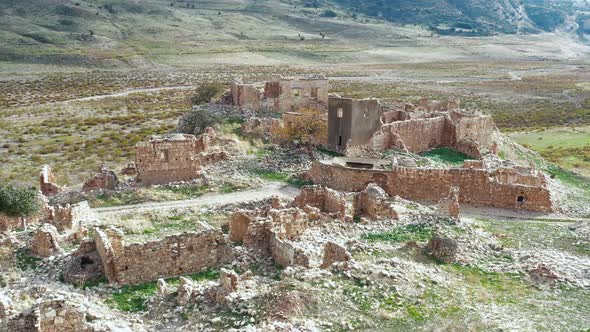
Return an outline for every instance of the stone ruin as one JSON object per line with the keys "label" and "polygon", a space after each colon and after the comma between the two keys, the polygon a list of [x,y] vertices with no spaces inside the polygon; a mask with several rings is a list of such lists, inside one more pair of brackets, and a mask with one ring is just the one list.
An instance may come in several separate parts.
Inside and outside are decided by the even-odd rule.
{"label": "stone ruin", "polygon": [[58,186],[56,178],[54,174],[53,174],[49,165],[44,165],[41,170],[39,178],[40,184],[40,189],[43,195],[48,196],[52,196],[57,194],[63,190],[63,188]]}
{"label": "stone ruin", "polygon": [[37,294],[43,294],[30,308],[15,310],[11,309],[2,316],[2,303],[9,303],[10,299],[3,301],[0,293],[0,331],[39,332],[94,332],[117,331],[146,331],[141,324],[131,324],[109,313],[107,308],[101,305],[91,304],[88,299],[81,295],[48,289],[44,287],[36,287],[32,290]]}
{"label": "stone ruin", "polygon": [[115,173],[103,166],[101,166],[99,172],[95,174],[89,179],[84,182],[82,189],[83,192],[90,192],[96,190],[108,190],[112,191],[116,190],[119,181]]}
{"label": "stone ruin", "polygon": [[125,243],[123,233],[117,229],[111,228],[104,230],[94,229],[94,238],[98,254],[102,263],[104,272],[109,282],[121,284],[134,284],[169,277],[192,273],[200,272],[210,267],[217,266],[231,258],[231,250],[226,236],[219,230],[203,224],[204,230],[168,236],[162,239],[143,243]]}
{"label": "stone ruin", "polygon": [[[387,110],[381,105],[377,99],[355,99],[336,97],[330,97],[328,112],[328,147],[336,151],[345,151],[350,156],[366,156],[366,148],[379,152],[391,149],[396,149],[406,152],[421,153],[434,148],[448,147],[475,158],[481,158],[484,152],[490,150],[492,145],[492,136],[496,128],[490,116],[466,112],[458,110],[459,101],[453,99],[443,106],[415,107],[407,104],[403,109]],[[356,147],[364,147],[365,149],[353,149]],[[362,151],[361,155],[354,152]]]}
{"label": "stone ruin", "polygon": [[147,186],[157,184],[164,184],[183,181],[191,181],[201,177],[201,166],[229,159],[229,154],[223,150],[217,151],[210,151],[210,142],[215,139],[215,133],[211,128],[207,128],[205,133],[197,137],[187,134],[171,134],[163,136],[152,136],[148,142],[141,142],[136,144],[136,158],[135,163],[136,179],[139,184]]}
{"label": "stone ruin", "polygon": [[459,192],[459,188],[455,187],[451,187],[449,193],[448,197],[441,199],[438,204],[439,211],[441,215],[449,218],[456,221],[460,221],[460,215]]}
{"label": "stone ruin", "polygon": [[[240,242],[244,247],[264,251],[271,256],[278,265],[285,266],[297,266],[310,267],[309,253],[298,242],[298,238],[309,228],[326,218],[352,222],[355,217],[397,219],[398,215],[390,198],[375,184],[369,184],[366,189],[359,193],[342,193],[320,186],[304,186],[300,194],[288,206],[281,206],[274,200],[271,208],[259,210],[237,210],[231,215],[229,223],[229,241]],[[324,250],[324,263],[320,266],[327,268],[336,262],[345,262],[350,260],[350,256],[344,248],[334,243],[327,243]]]}
{"label": "stone ruin", "polygon": [[205,140],[198,140],[194,135],[178,134],[151,137],[148,142],[141,142],[136,144],[136,158],[135,163],[137,171],[137,182],[143,185],[164,184],[172,182],[185,181],[190,181],[200,177],[201,164],[197,155],[208,148],[207,144]]}
{"label": "stone ruin", "polygon": [[61,252],[58,241],[58,235],[57,230],[54,225],[47,224],[43,224],[35,233],[32,241],[31,252],[34,254],[41,257],[48,257]]}
{"label": "stone ruin", "polygon": [[459,191],[458,197],[460,203],[473,205],[544,212],[551,212],[554,208],[544,175],[535,169],[517,166],[492,165],[482,161],[465,161],[464,166],[446,169],[422,167],[405,167],[394,165],[390,161],[374,159],[348,158],[335,158],[330,161],[316,161],[309,172],[309,176],[315,183],[338,190],[357,192],[364,190],[368,183],[376,183],[390,195],[412,200],[436,202],[446,197],[453,187],[457,187]]}
{"label": "stone ruin", "polygon": [[256,84],[244,84],[239,80],[235,80],[231,83],[229,94],[225,100],[235,106],[243,107],[257,111],[264,110],[281,113],[297,111],[302,108],[310,108],[323,110],[327,110],[328,98],[328,80],[322,76],[309,76],[311,77],[291,78],[277,77],[270,81],[264,83],[263,89],[259,89]]}

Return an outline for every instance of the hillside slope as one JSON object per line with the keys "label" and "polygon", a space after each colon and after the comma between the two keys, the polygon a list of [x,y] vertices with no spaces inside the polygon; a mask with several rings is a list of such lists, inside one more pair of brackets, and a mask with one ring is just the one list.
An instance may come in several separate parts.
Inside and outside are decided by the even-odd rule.
{"label": "hillside slope", "polygon": [[[294,60],[313,63],[332,61],[364,61],[362,57],[372,52],[375,58],[374,48],[387,47],[406,50],[421,43],[436,48],[440,46],[435,40],[419,40],[438,35],[478,36],[491,34],[541,31],[539,21],[544,22],[543,30],[553,30],[562,20],[548,17],[546,9],[561,14],[564,8],[544,0],[529,0],[525,6],[518,0],[416,0],[366,0],[362,1],[342,0],[84,0],[0,0],[0,62],[110,67],[127,66],[182,65],[195,60],[216,63],[288,63]],[[527,15],[526,8],[535,8],[535,15]],[[459,46],[472,41],[458,41]]]}

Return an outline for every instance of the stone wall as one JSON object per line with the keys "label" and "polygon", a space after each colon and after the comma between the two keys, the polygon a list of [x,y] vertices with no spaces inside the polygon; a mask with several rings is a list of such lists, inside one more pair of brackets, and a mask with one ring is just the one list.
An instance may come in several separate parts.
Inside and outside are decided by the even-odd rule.
{"label": "stone wall", "polygon": [[95,228],[95,239],[98,251],[102,261],[105,273],[109,282],[124,284],[135,284],[184,274],[200,272],[207,268],[217,266],[231,257],[231,251],[227,238],[220,230],[209,229],[196,233],[185,233],[178,235],[168,236],[160,240],[143,243],[124,244],[122,234],[112,230],[103,231]]}
{"label": "stone wall", "polygon": [[54,195],[58,194],[62,189],[57,185],[57,181],[49,165],[44,165],[41,170],[39,177],[40,185],[40,189],[43,195],[48,196]]}
{"label": "stone wall", "polygon": [[346,199],[345,195],[329,188],[318,186],[303,186],[300,193],[293,201],[293,206],[301,208],[308,206],[318,208],[321,212],[334,214],[341,218],[351,217],[353,211],[352,202]]}
{"label": "stone wall", "polygon": [[82,189],[83,192],[89,192],[95,190],[115,190],[118,183],[118,180],[116,175],[113,171],[109,170],[105,167],[101,167],[98,173],[95,174],[89,179],[84,182]]}
{"label": "stone wall", "polygon": [[281,239],[277,233],[271,232],[270,237],[270,248],[271,254],[276,263],[284,267],[295,265],[309,267],[309,258],[304,252],[301,248],[296,247],[292,241],[286,240]]}
{"label": "stone wall", "polygon": [[385,190],[375,183],[369,183],[365,190],[355,195],[354,204],[355,216],[366,216],[375,219],[381,218],[396,219],[399,217],[397,212],[391,204],[390,199]]}
{"label": "stone wall", "polygon": [[232,98],[233,105],[248,108],[256,111],[260,109],[260,104],[261,94],[259,90],[256,86],[248,84],[244,84],[239,81],[232,81],[230,86],[230,90]]}
{"label": "stone wall", "polygon": [[[452,186],[460,189],[459,202],[467,204],[546,212],[552,211],[553,208],[549,191],[544,185],[544,177],[541,173],[533,172],[527,175],[508,169],[492,169],[458,168],[442,169],[395,167],[391,170],[376,170],[353,168],[327,162],[315,162],[310,171],[310,176],[315,183],[323,185],[339,190],[360,192],[371,182],[378,183],[390,196],[398,195],[406,199],[436,202],[447,196]],[[529,184],[541,184],[535,186]]]}
{"label": "stone wall", "polygon": [[328,101],[328,79],[321,77],[311,77],[309,78],[279,78],[265,84],[265,90],[264,95],[266,99],[271,100],[274,112],[288,112],[297,111],[302,108],[312,108],[324,110],[327,109]]}
{"label": "stone wall", "polygon": [[85,222],[93,221],[97,219],[97,216],[89,206],[87,201],[83,201],[75,204],[63,206],[57,206],[53,208],[53,217],[48,221],[52,224],[61,232],[68,230],[77,230]]}
{"label": "stone wall", "polygon": [[37,256],[44,257],[48,257],[60,252],[61,252],[58,241],[57,229],[52,225],[48,224],[44,224],[36,231],[33,237],[31,248],[32,253]]}
{"label": "stone wall", "polygon": [[395,147],[396,143],[394,137],[397,133],[408,150],[415,153],[420,153],[439,146],[451,146],[453,133],[444,115],[438,117],[394,122],[385,125],[372,137],[371,145],[378,150],[386,150]]}
{"label": "stone wall", "polygon": [[148,142],[141,142],[136,145],[136,157],[137,181],[143,185],[164,184],[172,182],[185,181],[190,181],[200,177],[200,161],[197,154],[205,152],[208,147],[207,142],[192,135],[185,135],[177,134],[164,137],[154,137]]}
{"label": "stone wall", "polygon": [[[492,135],[495,130],[495,126],[490,116],[475,114],[468,114],[457,111],[451,111],[443,113],[426,113],[417,115],[413,112],[398,111],[385,113],[381,118],[382,126],[374,132],[368,145],[378,151],[403,148],[415,153],[421,153],[434,148],[445,147],[450,147],[475,158],[480,158],[484,149],[489,149],[492,144]],[[402,112],[408,116],[401,116]]]}

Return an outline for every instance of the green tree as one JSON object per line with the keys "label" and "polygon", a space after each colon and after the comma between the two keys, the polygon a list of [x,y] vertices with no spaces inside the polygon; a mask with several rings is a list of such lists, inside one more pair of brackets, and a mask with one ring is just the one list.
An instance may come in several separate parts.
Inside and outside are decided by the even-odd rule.
{"label": "green tree", "polygon": [[206,103],[210,103],[213,99],[213,98],[218,97],[224,92],[226,88],[225,84],[218,82],[208,82],[203,84],[202,84],[196,88],[195,93],[191,98],[191,102],[193,105],[197,105]]}
{"label": "green tree", "polygon": [[25,218],[35,214],[41,209],[41,201],[36,188],[28,186],[17,186],[8,184],[10,185],[0,185],[0,212],[12,217],[16,217]]}

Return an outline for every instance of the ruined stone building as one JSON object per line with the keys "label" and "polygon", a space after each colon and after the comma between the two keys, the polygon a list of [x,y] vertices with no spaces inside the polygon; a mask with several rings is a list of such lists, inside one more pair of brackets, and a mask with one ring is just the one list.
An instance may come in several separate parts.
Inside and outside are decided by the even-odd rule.
{"label": "ruined stone building", "polygon": [[203,229],[188,233],[168,236],[162,239],[144,243],[134,243],[126,244],[120,231],[113,229],[101,230],[97,228],[94,232],[96,247],[102,263],[104,272],[109,282],[121,284],[134,284],[154,280],[158,278],[176,276],[191,273],[200,272],[210,267],[215,267],[229,259],[231,250],[226,237],[220,230],[203,225]]}
{"label": "ruined stone building", "polygon": [[373,134],[381,125],[382,108],[377,99],[357,99],[334,97],[330,97],[328,104],[328,146],[337,151],[345,150],[347,146],[367,145]]}
{"label": "ruined stone building", "polygon": [[328,81],[325,77],[319,76],[314,76],[305,78],[286,78],[280,77],[265,83],[263,98],[271,103],[273,111],[284,113],[285,112],[297,111],[302,108],[310,108],[326,110],[327,109],[329,88],[328,87]]}
{"label": "ruined stone building", "polygon": [[436,202],[448,196],[451,188],[456,187],[459,191],[459,199],[461,203],[474,205],[545,212],[553,211],[551,196],[547,186],[545,176],[534,169],[516,166],[506,167],[502,166],[494,167],[488,165],[483,161],[466,161],[463,167],[443,169],[439,168],[401,167],[384,160],[372,159],[335,158],[334,160],[315,162],[309,174],[314,182],[338,190],[358,192],[363,190],[369,183],[376,183],[392,196],[396,195],[411,200]]}
{"label": "ruined stone building", "polygon": [[422,102],[423,106],[416,108],[412,105],[408,105],[403,109],[387,111],[380,106],[377,100],[371,99],[358,100],[338,97],[331,97],[329,101],[328,116],[328,146],[332,149],[338,151],[344,151],[352,147],[362,147],[371,149],[378,152],[393,149],[418,153],[424,152],[434,148],[449,147],[475,158],[480,158],[483,151],[489,149],[492,144],[492,136],[495,126],[490,116],[471,114],[453,109],[459,105],[459,100],[451,99],[444,103],[438,102],[431,104],[426,101]]}
{"label": "ruined stone building", "polygon": [[198,154],[208,149],[208,143],[206,138],[202,137],[198,139],[193,135],[179,134],[172,134],[172,135],[152,137],[148,142],[141,142],[136,144],[136,158],[135,162],[137,174],[137,182],[143,185],[163,184],[172,182],[185,181],[190,181],[200,177],[201,163]]}
{"label": "ruined stone building", "polygon": [[261,100],[262,94],[260,90],[253,84],[244,84],[239,80],[233,80],[230,85],[230,92],[232,104],[235,106],[239,106],[248,108],[254,110],[259,110],[261,107]]}
{"label": "ruined stone building", "polygon": [[234,105],[247,108],[258,111],[265,110],[281,113],[290,112],[295,112],[302,108],[310,108],[323,110],[327,110],[328,100],[328,81],[325,77],[315,76],[303,78],[288,78],[278,77],[270,81],[264,83],[264,88],[260,90],[256,84],[245,84],[238,80],[231,81],[229,95],[224,101]]}

